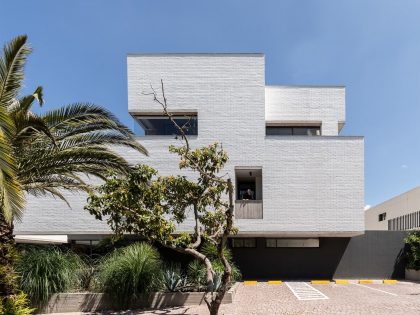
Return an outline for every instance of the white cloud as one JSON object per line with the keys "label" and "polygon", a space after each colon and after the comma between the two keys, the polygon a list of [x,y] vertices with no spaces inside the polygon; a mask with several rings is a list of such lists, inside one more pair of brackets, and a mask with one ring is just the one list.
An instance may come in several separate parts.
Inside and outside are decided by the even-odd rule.
{"label": "white cloud", "polygon": [[365,205],[364,209],[365,211],[371,208],[371,205]]}

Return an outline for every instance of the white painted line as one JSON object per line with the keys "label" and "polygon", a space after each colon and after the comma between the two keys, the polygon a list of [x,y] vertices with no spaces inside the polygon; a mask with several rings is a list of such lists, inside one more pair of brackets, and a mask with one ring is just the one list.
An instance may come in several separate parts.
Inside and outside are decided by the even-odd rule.
{"label": "white painted line", "polygon": [[328,297],[321,292],[305,282],[284,282],[298,300],[318,300],[329,299]]}
{"label": "white painted line", "polygon": [[377,291],[391,295],[395,296],[399,296],[396,294],[385,291],[375,288],[370,287],[366,285],[358,284],[353,284],[359,286],[360,286],[373,290]]}

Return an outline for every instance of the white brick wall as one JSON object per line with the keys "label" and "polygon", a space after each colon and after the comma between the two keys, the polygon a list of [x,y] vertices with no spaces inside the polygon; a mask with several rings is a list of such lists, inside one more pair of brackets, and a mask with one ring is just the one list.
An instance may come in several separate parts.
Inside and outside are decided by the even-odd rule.
{"label": "white brick wall", "polygon": [[311,87],[299,86],[295,87],[291,86],[268,86],[265,88],[266,106],[266,112],[265,117],[267,121],[292,121],[296,122],[303,121],[318,121],[322,122],[322,135],[338,135],[338,122],[345,122],[345,91],[344,87]]}
{"label": "white brick wall", "polygon": [[[291,94],[281,96],[282,90],[291,93],[293,89],[275,89],[276,97],[270,98],[270,104],[265,107],[266,94],[264,72],[264,56],[259,54],[204,55],[141,55],[128,57],[129,111],[134,112],[148,112],[161,110],[151,97],[141,93],[150,91],[150,82],[157,90],[163,77],[170,110],[198,110],[198,136],[192,138],[191,143],[195,148],[219,140],[231,158],[225,170],[234,178],[234,166],[261,166],[263,171],[263,196],[264,218],[260,220],[239,220],[238,225],[242,234],[251,233],[287,235],[354,235],[363,231],[364,180],[363,176],[363,139],[355,137],[265,137],[265,121],[267,116],[282,119],[313,119],[322,119],[326,134],[333,134],[332,127],[334,119],[337,130],[337,120],[344,119],[344,89],[328,92],[328,89],[312,91],[299,89]],[[23,224],[17,226],[18,232],[29,232],[53,230],[95,232],[106,231],[106,226],[95,221],[82,210],[84,198],[75,195],[70,201],[76,205],[69,211],[61,201],[52,203],[39,199],[30,199]],[[156,168],[164,175],[179,173],[177,156],[168,153],[168,144],[179,142],[171,137],[148,136],[138,139],[150,151],[150,157],[143,157],[133,151],[124,149],[123,154],[132,163],[144,162]],[[292,112],[300,102],[306,109],[293,116]],[[313,103],[319,104],[314,110]]]}

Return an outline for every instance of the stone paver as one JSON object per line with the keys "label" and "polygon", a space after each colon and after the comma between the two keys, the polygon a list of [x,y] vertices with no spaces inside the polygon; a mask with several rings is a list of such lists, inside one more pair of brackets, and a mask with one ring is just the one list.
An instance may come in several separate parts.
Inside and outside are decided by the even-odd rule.
{"label": "stone paver", "polygon": [[[242,284],[238,287],[234,303],[222,305],[220,314],[231,315],[274,315],[278,314],[297,315],[338,315],[385,315],[389,314],[396,315],[420,315],[420,284],[406,282],[389,285],[379,284],[366,285],[392,294],[387,293],[352,284],[342,285],[311,285],[330,299],[311,301],[299,301],[285,284],[277,285],[270,285],[266,283],[260,283],[248,286]],[[206,305],[158,310],[123,312],[117,314],[137,315],[208,315]]]}

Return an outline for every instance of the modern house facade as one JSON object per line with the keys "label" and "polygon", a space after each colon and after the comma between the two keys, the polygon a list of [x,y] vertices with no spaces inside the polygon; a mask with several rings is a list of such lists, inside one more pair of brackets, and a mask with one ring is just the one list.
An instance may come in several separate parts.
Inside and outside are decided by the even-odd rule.
{"label": "modern house facade", "polygon": [[365,211],[365,218],[366,230],[382,230],[397,231],[416,230],[420,229],[420,187],[416,187],[412,189],[379,204]]}
{"label": "modern house facade", "polygon": [[[364,137],[341,136],[340,132],[345,123],[345,88],[338,86],[265,86],[265,58],[263,54],[141,54],[128,56],[128,110],[145,134],[138,139],[149,150],[149,158],[125,149],[124,155],[132,164],[145,163],[157,169],[162,175],[177,174],[195,175],[179,171],[177,156],[168,152],[168,145],[179,143],[169,122],[162,114],[162,109],[149,94],[152,86],[159,94],[162,79],[168,103],[168,109],[182,124],[188,121],[190,144],[194,147],[204,146],[214,142],[222,143],[230,158],[225,170],[235,182],[235,223],[240,233],[232,239],[231,245],[241,267],[251,274],[256,270],[255,277],[276,275],[276,268],[282,261],[306,271],[298,277],[311,277],[311,268],[334,270],[350,238],[364,233]],[[84,242],[98,239],[110,233],[106,225],[97,221],[82,209],[87,199],[84,194],[68,195],[71,210],[60,200],[30,198],[24,220],[15,227],[19,237],[35,238],[62,237],[62,240]],[[191,226],[188,222],[178,230],[190,230]],[[272,271],[258,274],[264,268]]]}

